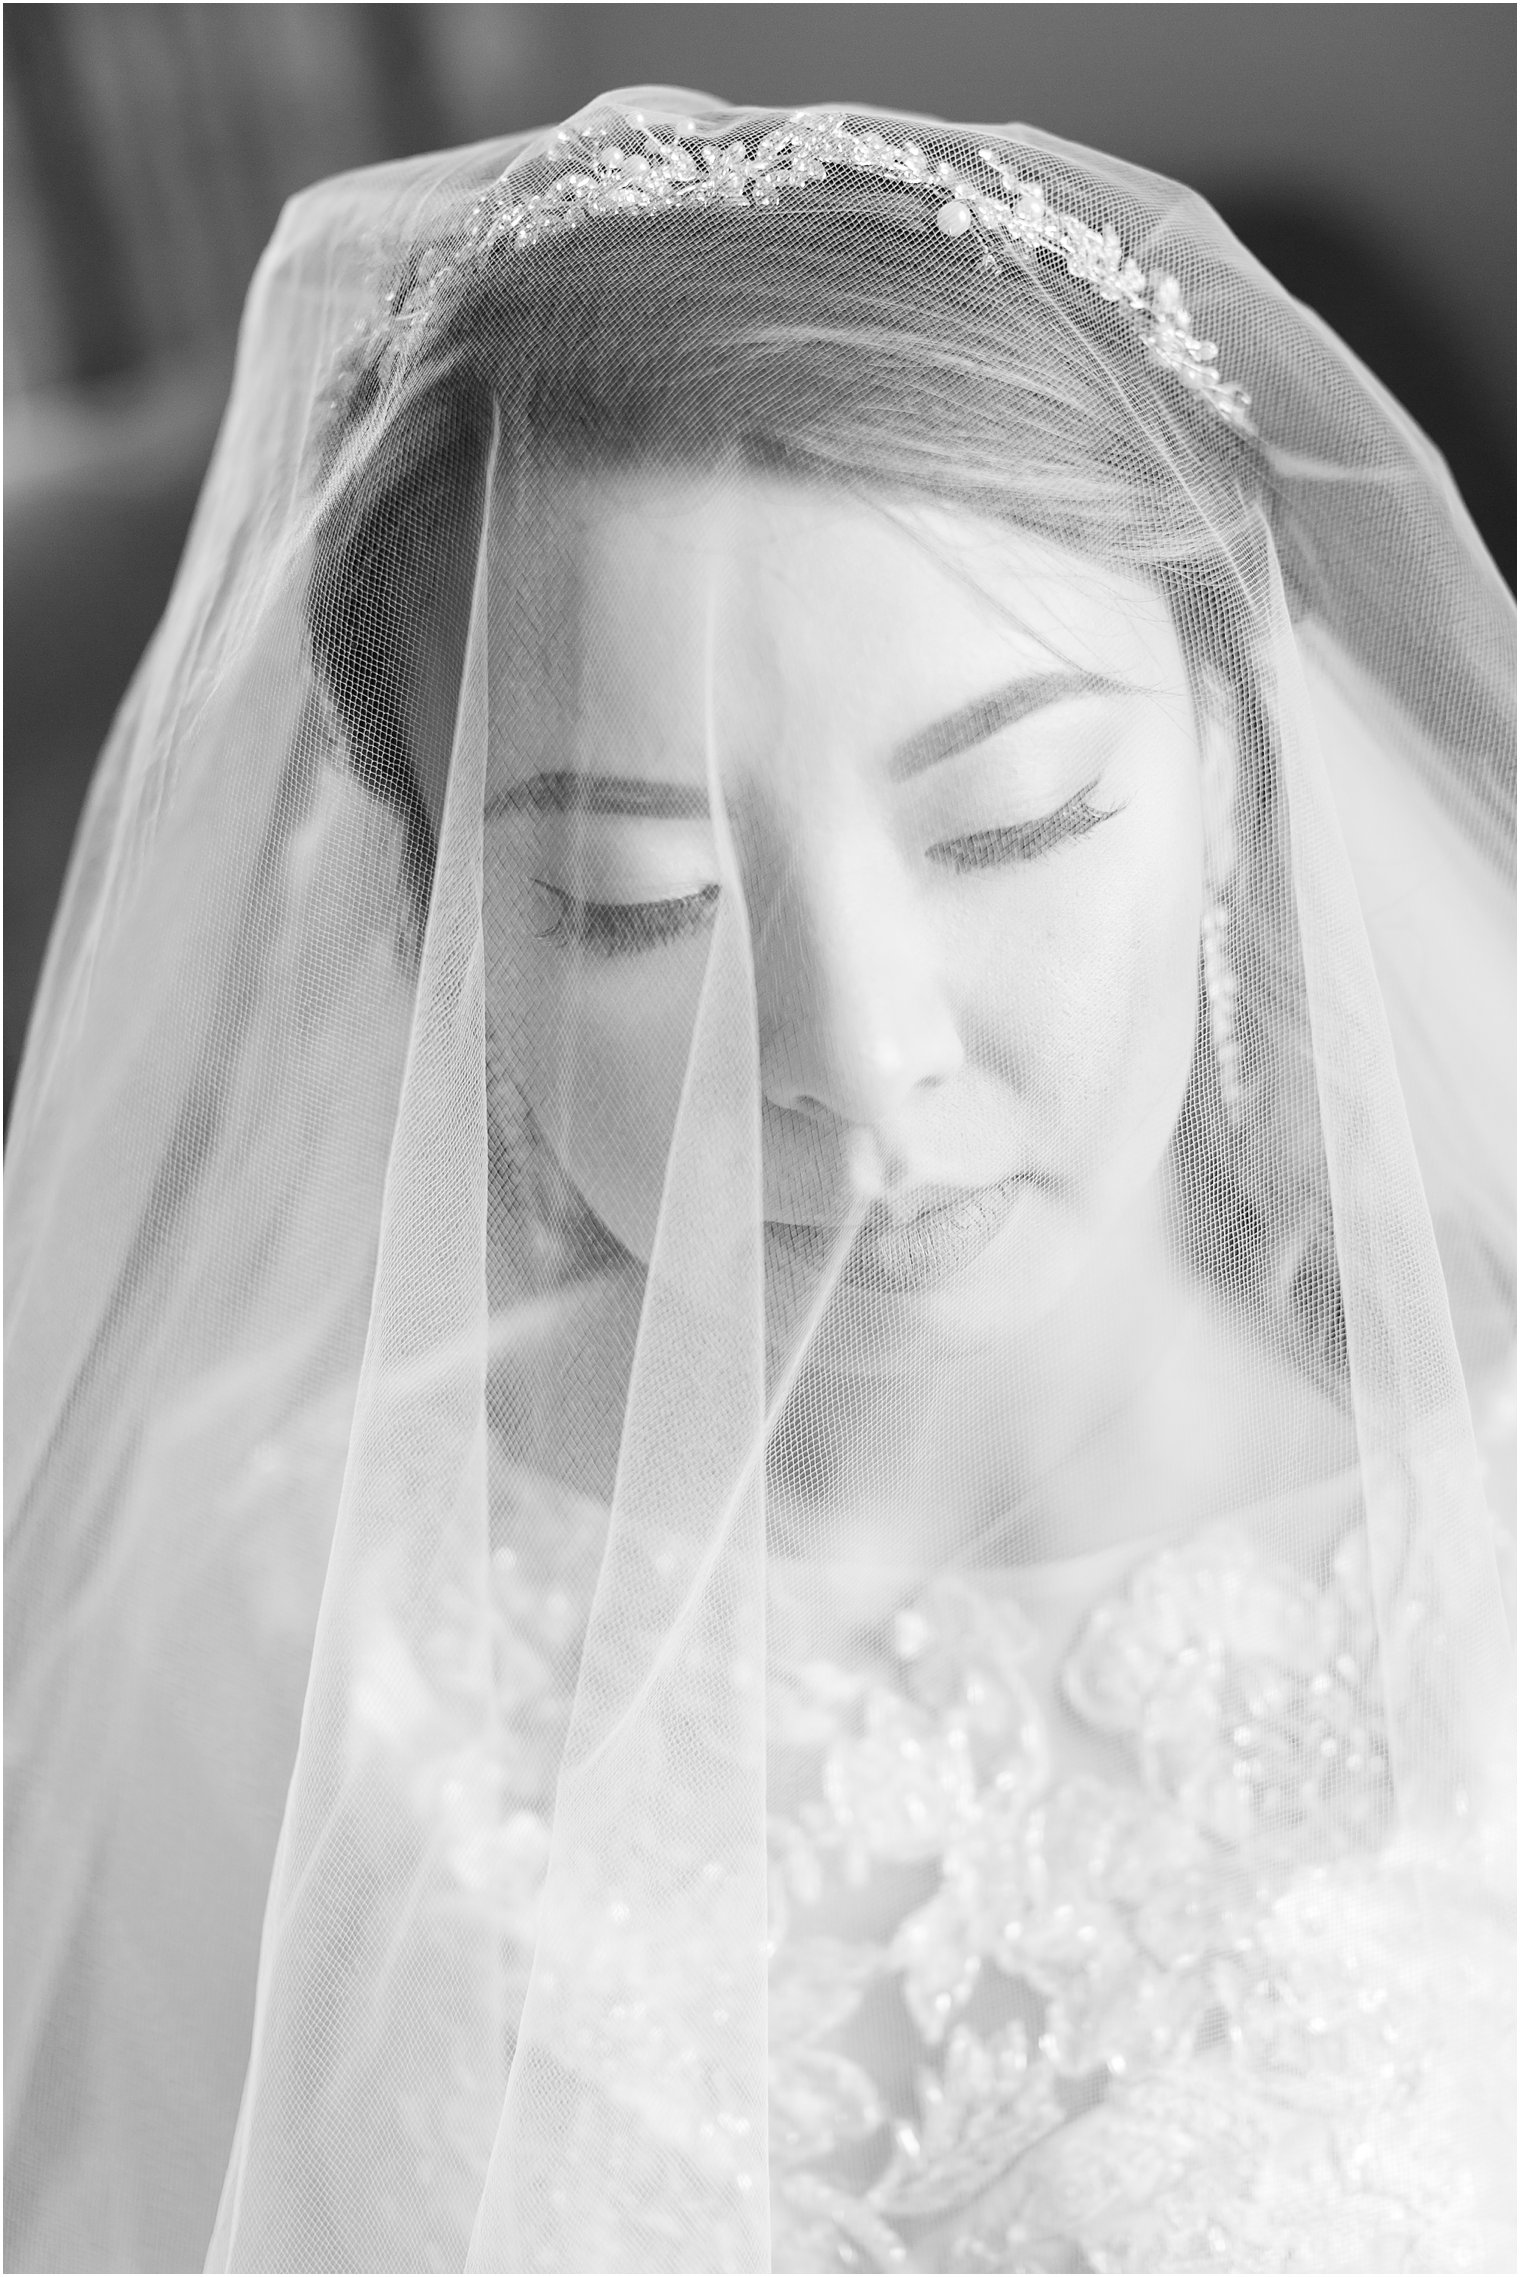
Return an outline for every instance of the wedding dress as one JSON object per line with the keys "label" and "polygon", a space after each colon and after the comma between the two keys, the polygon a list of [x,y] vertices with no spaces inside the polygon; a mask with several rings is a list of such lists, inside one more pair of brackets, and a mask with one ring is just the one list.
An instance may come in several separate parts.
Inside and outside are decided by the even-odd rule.
{"label": "wedding dress", "polygon": [[252,287],[233,396],[172,600],[100,762],[34,1015],[12,1124],[7,1262],[7,2258],[13,2268],[1484,2270],[1513,2266],[1512,1973],[1513,608],[1438,458],[1370,375],[1183,190],[1044,136],[834,110],[780,117],[652,90],[608,96],[560,130],[343,178],[293,201]]}

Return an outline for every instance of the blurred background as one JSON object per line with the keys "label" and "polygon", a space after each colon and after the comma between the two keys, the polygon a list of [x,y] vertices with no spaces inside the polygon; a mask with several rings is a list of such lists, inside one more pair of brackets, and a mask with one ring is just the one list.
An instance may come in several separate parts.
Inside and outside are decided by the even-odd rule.
{"label": "blurred background", "polygon": [[1444,452],[1485,540],[1513,586],[1515,561],[1515,10],[1509,5],[912,5],[638,5],[27,5],[4,8],[6,729],[5,1095],[8,1102],[45,940],[95,754],[164,603],[227,391],[241,297],[286,195],[326,173],[560,119],[609,86],[668,81],[745,103],[869,102],[986,123],[1026,122],[1180,178],[1208,196],[1243,240],[1379,374]]}

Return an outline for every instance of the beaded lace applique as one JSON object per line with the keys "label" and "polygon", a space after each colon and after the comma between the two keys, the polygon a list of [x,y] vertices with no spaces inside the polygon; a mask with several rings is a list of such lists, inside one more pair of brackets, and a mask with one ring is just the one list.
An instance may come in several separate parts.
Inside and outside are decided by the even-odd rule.
{"label": "beaded lace applique", "polygon": [[[874,1673],[804,1672],[784,1689],[796,1743],[819,1758],[821,1793],[776,1832],[776,1912],[784,1923],[772,1967],[777,2267],[1262,2269],[1419,2266],[1433,2228],[1449,2266],[1464,2265],[1461,2159],[1431,2153],[1437,2050],[1449,2030],[1418,1967],[1414,1881],[1372,1850],[1389,1822],[1391,1789],[1370,1679],[1371,1615],[1365,1585],[1348,1552],[1323,1591],[1270,1564],[1240,1534],[1220,1533],[1145,1561],[1125,1591],[1098,1604],[1065,1661],[1060,1688],[1079,1724],[1118,1743],[1137,1777],[1051,1776],[1050,1731],[1026,1675],[1037,1642],[1018,1608],[955,1581],[930,1590],[896,1620],[891,1652]],[[916,1864],[933,1887],[873,1949],[843,1956],[807,1933],[827,1894]],[[861,2057],[839,2052],[868,1997],[875,2035],[918,2051],[910,2095],[883,2096]]]}
{"label": "beaded lace applique", "polygon": [[[1224,1528],[1152,1557],[1090,1612],[1060,1670],[1061,1717],[1113,1748],[1114,1776],[1056,1770],[1052,1718],[1030,1682],[1037,1637],[1015,1601],[958,1579],[929,1586],[856,1656],[808,1661],[772,1677],[770,2140],[774,2267],[785,2269],[1379,2269],[1489,2266],[1464,2157],[1464,2089],[1449,1975],[1428,1965],[1433,1933],[1466,1950],[1478,2006],[1493,1980],[1464,1913],[1442,1931],[1430,1882],[1386,1845],[1392,1790],[1375,1700],[1372,1614],[1364,1578],[1349,1547],[1322,1588],[1269,1561],[1243,1534]],[[480,1778],[450,1787],[462,1804],[444,1837],[461,1895],[493,1907],[521,1998],[585,1596],[498,1552],[494,1570],[508,1684],[493,1813]],[[648,2188],[679,2229],[685,2166],[662,2166],[651,2139]],[[412,2126],[431,2168],[448,2112],[417,2107]],[[416,1801],[436,1822],[437,1768]]]}

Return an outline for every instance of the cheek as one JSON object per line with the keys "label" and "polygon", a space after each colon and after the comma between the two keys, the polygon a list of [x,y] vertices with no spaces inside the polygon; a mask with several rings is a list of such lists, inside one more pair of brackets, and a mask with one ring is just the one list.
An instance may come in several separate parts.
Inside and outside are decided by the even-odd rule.
{"label": "cheek", "polygon": [[1136,860],[1114,844],[1099,859],[1096,838],[1030,892],[1027,881],[1010,881],[1001,920],[989,909],[984,922],[991,936],[970,1010],[984,1055],[1019,1093],[1029,1136],[1043,1171],[1063,1185],[1131,1192],[1152,1174],[1170,1142],[1186,1089],[1194,1051],[1201,872],[1197,860],[1179,859],[1174,842],[1168,860]]}
{"label": "cheek", "polygon": [[670,1142],[676,1124],[706,954],[706,942],[681,943],[626,960],[583,960],[553,944],[532,943],[492,985],[492,1020],[499,1045],[545,1139],[579,1193],[624,1246],[646,1262],[652,1247]]}
{"label": "cheek", "polygon": [[[1120,1008],[1118,1019],[1108,1024],[1112,1147],[1116,1159],[1129,1162],[1141,1177],[1153,1169],[1171,1142],[1186,1091],[1196,1042],[1199,889],[1184,887],[1136,911],[1121,971],[1114,976],[1114,1003]],[[1120,996],[1126,970],[1128,985]]]}

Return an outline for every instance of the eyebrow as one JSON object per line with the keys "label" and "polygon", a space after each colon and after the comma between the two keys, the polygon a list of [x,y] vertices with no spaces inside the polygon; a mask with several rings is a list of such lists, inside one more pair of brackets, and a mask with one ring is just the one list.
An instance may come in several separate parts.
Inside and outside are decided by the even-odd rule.
{"label": "eyebrow", "polygon": [[1123,683],[1084,671],[1064,670],[1023,677],[976,699],[912,735],[897,746],[889,759],[889,774],[894,783],[909,780],[949,758],[973,748],[1021,720],[1058,703],[1096,695],[1117,695],[1129,692]]}
{"label": "eyebrow", "polygon": [[[908,780],[1053,704],[1096,695],[1128,693],[1123,683],[1082,671],[1058,671],[1019,678],[965,705],[905,739],[892,752],[888,771],[894,783]],[[510,812],[595,815],[647,819],[681,819],[705,816],[709,810],[705,788],[693,784],[572,770],[539,772],[503,789],[486,804],[487,818]]]}
{"label": "eyebrow", "polygon": [[705,787],[645,778],[576,771],[551,771],[533,775],[504,789],[486,804],[487,818],[504,812],[575,813],[661,819],[705,816],[709,810]]}

